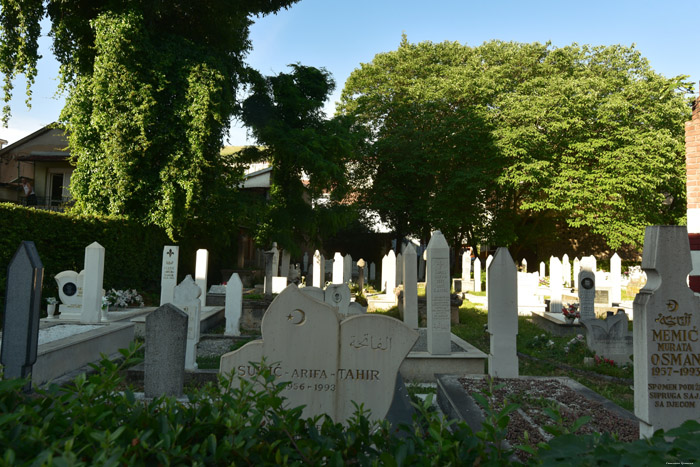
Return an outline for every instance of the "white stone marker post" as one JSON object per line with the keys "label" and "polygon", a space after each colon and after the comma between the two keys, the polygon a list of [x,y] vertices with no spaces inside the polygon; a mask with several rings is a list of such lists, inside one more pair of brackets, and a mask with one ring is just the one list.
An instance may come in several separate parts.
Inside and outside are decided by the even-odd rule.
{"label": "white stone marker post", "polygon": [[579,274],[581,270],[581,262],[578,257],[576,257],[573,262],[573,283],[574,287],[578,287],[579,283]]}
{"label": "white stone marker post", "polygon": [[94,242],[85,248],[83,295],[81,317],[81,323],[95,323],[100,322],[101,316],[103,289],[103,281],[105,254],[105,249],[98,242]]}
{"label": "white stone marker post", "polygon": [[417,257],[415,249],[413,245],[409,243],[404,251],[403,260],[403,266],[404,288],[403,294],[404,316],[404,323],[408,326],[414,329],[418,329],[418,314],[417,291]]}
{"label": "white stone marker post", "polygon": [[346,254],[343,258],[343,271],[342,282],[346,284],[352,280],[352,270],[353,262],[351,254]]}
{"label": "white stone marker post", "polygon": [[177,284],[177,277],[179,254],[179,246],[169,245],[165,245],[163,251],[161,281],[160,307],[166,303],[173,303],[174,297],[174,289]]}
{"label": "white stone marker post", "polygon": [[487,283],[497,284],[498,293],[488,294],[488,331],[490,335],[490,353],[488,359],[489,376],[496,378],[517,378],[519,374],[516,344],[516,338],[518,331],[517,271],[515,264],[507,248],[499,247],[490,265],[487,269]]}
{"label": "white stone marker post", "polygon": [[616,252],[610,259],[610,276],[611,288],[610,303],[621,303],[621,259]]}
{"label": "white stone marker post", "polygon": [[471,252],[467,251],[462,254],[462,280],[464,283],[462,287],[463,292],[465,290],[471,278],[471,258],[470,253]]}
{"label": "white stone marker post", "polygon": [[544,262],[540,262],[539,269],[539,273],[540,279],[543,279],[545,276],[546,278],[545,264]]}
{"label": "white stone marker post", "polygon": [[370,280],[374,281],[376,278],[376,266],[374,262],[371,262],[369,266],[369,280]]}
{"label": "white stone marker post", "polygon": [[[271,250],[273,254],[272,259],[272,277],[279,276],[279,267],[280,251],[277,246],[277,242],[273,242]],[[205,290],[207,289],[202,289]]]}
{"label": "white stone marker post", "polygon": [[199,286],[201,292],[200,297],[201,306],[203,309],[206,305],[206,292],[208,289],[207,285],[208,263],[208,250],[204,249],[199,249],[196,253],[195,283]]}
{"label": "white stone marker post", "polygon": [[562,271],[563,285],[568,288],[572,287],[571,286],[571,265],[570,260],[568,254],[564,254],[562,258]]}
{"label": "white stone marker post", "polygon": [[290,274],[290,266],[291,256],[288,250],[282,250],[281,258],[280,263],[279,270],[278,272],[279,276],[288,278]]}
{"label": "white stone marker post", "polygon": [[[390,250],[386,258],[386,283],[385,281],[386,293],[388,295],[394,295],[394,290],[396,287],[396,257],[394,251]],[[382,273],[384,279],[384,270]]]}
{"label": "white stone marker post", "polygon": [[449,355],[451,351],[451,325],[450,292],[449,247],[441,231],[435,231],[432,236],[427,249],[427,259],[428,283],[429,291],[427,301],[427,350],[432,355]]}
{"label": "white stone marker post", "polygon": [[343,256],[340,252],[336,252],[333,259],[332,278],[332,284],[343,284],[344,265],[344,261]]}
{"label": "white stone marker post", "polygon": [[645,286],[637,295],[634,301],[634,324],[633,329],[635,414],[640,420],[640,437],[649,437],[658,429],[668,430],[677,427],[687,420],[700,421],[700,387],[698,383],[698,370],[700,366],[700,298],[687,286],[687,278],[692,269],[688,234],[686,226],[651,226],[646,228],[642,264],[648,279]]}
{"label": "white stone marker post", "polygon": [[528,272],[527,267],[527,261],[524,257],[521,262],[521,266],[522,272],[526,273]]}
{"label": "white stone marker post", "polygon": [[225,309],[225,316],[226,326],[224,334],[230,336],[240,336],[240,319],[242,315],[242,283],[238,274],[234,272],[226,284]]}
{"label": "white stone marker post", "polygon": [[396,258],[396,286],[403,284],[403,254],[399,253]]}
{"label": "white stone marker post", "polygon": [[579,280],[578,289],[579,304],[580,322],[587,320],[596,318],[595,311],[595,275],[591,270],[583,269],[577,276]]}
{"label": "white stone marker post", "polygon": [[200,333],[201,303],[200,298],[201,290],[189,274],[175,289],[174,305],[188,315],[187,346],[186,345],[185,368],[190,370],[197,369],[196,356],[196,348],[199,341]]}
{"label": "white stone marker post", "polygon": [[317,287],[322,288],[323,284],[322,278],[322,266],[323,260],[320,253],[317,249],[313,255],[312,262],[312,277],[311,284],[313,287]]}
{"label": "white stone marker post", "polygon": [[562,276],[562,268],[561,261],[556,257],[550,257],[550,307],[549,311],[553,313],[562,313],[562,295],[563,291]]}
{"label": "white stone marker post", "polygon": [[486,260],[485,265],[486,270],[485,283],[486,294],[488,298],[489,290],[489,278],[488,271],[491,264],[493,260],[493,256],[489,255]]}
{"label": "white stone marker post", "polygon": [[479,292],[481,292],[481,262],[480,260],[477,256],[474,261],[474,291]]}

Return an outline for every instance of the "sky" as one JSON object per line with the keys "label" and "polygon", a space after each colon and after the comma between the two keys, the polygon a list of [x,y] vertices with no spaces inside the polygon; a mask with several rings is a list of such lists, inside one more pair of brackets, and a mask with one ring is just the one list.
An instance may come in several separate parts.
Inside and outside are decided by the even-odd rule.
{"label": "sky", "polygon": [[[287,65],[295,63],[324,68],[331,73],[336,83],[336,88],[325,108],[329,115],[333,113],[346,79],[362,63],[371,62],[375,54],[397,50],[403,32],[411,43],[454,41],[473,46],[495,39],[504,41],[552,43],[555,47],[577,44],[635,46],[657,72],[667,77],[688,75],[697,96],[700,77],[700,28],[696,20],[700,15],[700,4],[696,2],[667,2],[643,0],[570,1],[565,0],[358,0],[302,0],[288,9],[256,20],[251,29],[252,50],[246,62],[267,76],[290,71]],[[0,138],[13,142],[58,119],[64,98],[56,95],[58,65],[51,54],[47,27],[39,44],[42,57],[38,65],[38,75],[33,91],[31,111],[24,104],[24,79],[15,82],[15,95],[11,103],[13,115],[7,128],[0,128]],[[240,124],[234,124],[224,144],[237,145],[254,144]]]}

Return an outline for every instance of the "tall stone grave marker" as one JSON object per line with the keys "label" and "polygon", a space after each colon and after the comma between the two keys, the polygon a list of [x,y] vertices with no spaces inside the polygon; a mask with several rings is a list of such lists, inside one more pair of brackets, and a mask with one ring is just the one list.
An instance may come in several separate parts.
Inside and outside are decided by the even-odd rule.
{"label": "tall stone grave marker", "polygon": [[416,252],[418,259],[418,281],[425,281],[425,261],[423,255],[425,250],[425,246],[421,244]]}
{"label": "tall stone grave marker", "polygon": [[352,277],[352,266],[353,262],[351,254],[346,254],[343,258],[343,283],[347,283],[351,281]]}
{"label": "tall stone grave marker", "polygon": [[[467,251],[462,254],[462,281],[466,283],[470,281],[471,277],[471,256],[469,251]],[[463,290],[466,286],[466,284],[463,286]]]}
{"label": "tall stone grave marker", "polygon": [[348,284],[329,284],[324,291],[324,302],[332,306],[337,307],[337,312],[346,317],[349,313],[349,309],[351,301],[351,293]]}
{"label": "tall stone grave marker", "polygon": [[196,253],[195,281],[201,291],[200,300],[202,308],[206,306],[206,292],[208,289],[207,285],[208,263],[208,256],[209,258],[208,250],[204,249],[199,249]]}
{"label": "tall stone grave marker", "polygon": [[334,256],[333,262],[332,277],[332,284],[339,284],[343,283],[344,260],[342,255],[340,252],[336,252]]}
{"label": "tall stone grave marker", "polygon": [[273,277],[278,276],[279,276],[279,269],[280,251],[277,246],[277,242],[273,242],[271,250],[273,254],[272,259],[272,273]]}
{"label": "tall stone grave marker", "polygon": [[563,291],[562,276],[562,268],[561,261],[556,257],[550,257],[550,312],[555,313],[562,313],[562,295]]}
{"label": "tall stone grave marker", "polygon": [[274,251],[264,251],[265,265],[265,274],[263,288],[264,295],[268,298],[272,296],[273,284],[273,267]]}
{"label": "tall stone grave marker", "polygon": [[308,274],[309,268],[308,270],[309,264],[309,257],[308,252],[304,252],[303,259],[302,258],[303,270],[304,274]]}
{"label": "tall stone grave marker", "polygon": [[562,272],[563,286],[567,288],[571,288],[571,263],[568,254],[565,253],[562,257]]}
{"label": "tall stone grave marker", "polygon": [[177,284],[177,278],[179,254],[179,246],[165,245],[163,250],[161,280],[161,289],[160,304],[161,306],[167,303],[172,303],[174,299],[174,289]]}
{"label": "tall stone grave marker", "polygon": [[320,265],[319,269],[320,273],[319,272],[320,278],[320,287],[324,287],[326,283],[326,260],[323,254],[321,254],[320,257]]}
{"label": "tall stone grave marker", "polygon": [[376,266],[374,262],[371,262],[369,266],[369,280],[375,281],[374,280],[376,279]]}
{"label": "tall stone grave marker", "polygon": [[323,286],[323,282],[321,278],[322,262],[322,258],[320,253],[317,249],[313,255],[312,270],[312,277],[311,284],[313,287],[317,287],[321,288]]}
{"label": "tall stone grave marker", "polygon": [[54,278],[57,284],[59,297],[61,303],[59,307],[60,319],[65,319],[78,320],[81,318],[83,294],[84,270],[79,273],[73,271],[63,271],[56,274]]}
{"label": "tall stone grave marker", "polygon": [[493,260],[493,256],[492,255],[488,255],[488,256],[485,263],[486,271],[485,282],[485,286],[487,297],[489,293],[489,281],[488,270]]}
{"label": "tall stone grave marker", "polygon": [[580,261],[578,257],[576,257],[573,262],[573,281],[574,287],[578,287],[579,283],[579,274],[581,270],[581,266]]}
{"label": "tall stone grave marker", "polygon": [[396,287],[396,256],[393,250],[390,250],[386,257],[386,269],[383,263],[382,277],[385,281],[383,285],[384,285],[386,291],[385,293],[389,295],[393,295]]}
{"label": "tall stone grave marker", "polygon": [[200,288],[195,282],[189,274],[175,289],[174,305],[188,315],[188,322],[186,346],[185,369],[196,369],[196,346],[199,341],[200,333],[201,302],[199,298],[202,293]]}
{"label": "tall stone grave marker", "polygon": [[367,275],[367,269],[365,260],[361,258],[357,261],[358,275],[358,287],[360,294],[364,295],[364,285],[366,281]]}
{"label": "tall stone grave marker", "polygon": [[144,392],[146,397],[153,398],[164,395],[178,397],[183,395],[185,361],[188,332],[188,315],[171,303],[166,303],[155,310],[146,317],[146,341],[144,361]]}
{"label": "tall stone grave marker", "polygon": [[545,268],[545,264],[544,262],[540,262],[539,269],[539,275],[542,280],[545,276],[546,278]]}
{"label": "tall stone grave marker", "polygon": [[617,253],[614,253],[610,260],[610,275],[611,289],[610,302],[617,303],[619,304],[621,301],[621,259]]}
{"label": "tall stone grave marker", "polygon": [[282,250],[279,270],[278,272],[279,276],[288,278],[290,275],[290,264],[291,256],[288,250]]}
{"label": "tall stone grave marker", "polygon": [[251,342],[239,349],[221,356],[220,372],[231,375],[231,387],[237,387],[241,378],[257,381],[257,371],[251,363],[260,362],[264,356],[276,378],[276,382],[290,382],[281,393],[289,407],[304,405],[302,416],[307,418],[327,413],[335,422],[345,422],[353,415],[355,408],[353,401],[369,410],[371,420],[384,419],[391,404],[399,366],[417,339],[418,334],[399,321],[385,316],[365,314],[344,318],[329,305],[318,301],[303,293],[291,284],[274,300],[264,315],[261,325],[262,339]]}
{"label": "tall stone grave marker", "polygon": [[479,292],[481,291],[481,262],[479,258],[477,257],[474,261],[474,291]]}
{"label": "tall stone grave marker", "polygon": [[81,323],[95,323],[99,322],[101,318],[102,298],[104,294],[103,285],[104,264],[105,250],[99,243],[94,242],[85,249],[84,271],[83,300],[81,314]]}
{"label": "tall stone grave marker", "polygon": [[524,257],[521,262],[521,272],[527,273],[528,272],[527,267],[527,261]]}
{"label": "tall stone grave marker", "polygon": [[688,419],[700,421],[700,388],[698,377],[700,369],[700,300],[687,285],[687,277],[691,270],[690,248],[686,226],[651,226],[646,228],[642,264],[642,269],[647,273],[647,283],[634,300],[634,325],[633,329],[635,414],[640,420],[640,436],[649,437],[658,429],[667,430],[678,426]]}
{"label": "tall stone grave marker", "polygon": [[237,273],[233,273],[228,281],[226,286],[225,307],[225,317],[226,325],[224,334],[230,336],[240,336],[240,319],[242,315],[242,281]]}
{"label": "tall stone grave marker", "polygon": [[490,335],[490,352],[488,360],[489,375],[495,378],[518,378],[518,360],[516,346],[516,338],[518,331],[517,269],[507,248],[499,246],[487,272],[488,283],[497,284],[498,293],[488,294],[488,331]]}
{"label": "tall stone grave marker", "polygon": [[451,353],[451,324],[450,291],[449,250],[448,244],[440,231],[435,231],[432,236],[427,249],[428,286],[429,290],[427,300],[427,344],[428,352],[433,355],[447,355]]}
{"label": "tall stone grave marker", "polygon": [[418,329],[418,313],[417,290],[417,257],[415,249],[412,243],[409,243],[404,251],[403,260],[403,270],[404,284],[403,297],[404,313],[403,320],[406,325],[414,329]]}
{"label": "tall stone grave marker", "polygon": [[588,320],[596,318],[595,311],[595,275],[591,270],[583,269],[578,275],[579,282],[578,287],[580,321]]}
{"label": "tall stone grave marker", "polygon": [[396,258],[396,286],[403,284],[403,254],[399,253]]}
{"label": "tall stone grave marker", "polygon": [[[2,340],[0,352],[0,361],[4,367],[4,378],[9,379],[30,377],[32,368],[37,359],[38,339],[40,316],[41,294],[44,270],[34,242],[28,241],[23,241],[10,261],[7,270]],[[25,391],[31,390],[30,380],[25,387]]]}

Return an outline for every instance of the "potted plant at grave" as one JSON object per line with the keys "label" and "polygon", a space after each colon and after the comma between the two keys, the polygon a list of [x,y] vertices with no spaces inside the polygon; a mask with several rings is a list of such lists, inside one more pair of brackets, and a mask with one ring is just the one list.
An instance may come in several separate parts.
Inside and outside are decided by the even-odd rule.
{"label": "potted plant at grave", "polygon": [[58,300],[54,297],[49,297],[46,299],[47,303],[47,315],[49,319],[51,319],[55,316],[56,306],[58,302]]}
{"label": "potted plant at grave", "polygon": [[108,307],[116,309],[125,308],[131,306],[137,306],[139,307],[144,305],[143,298],[139,295],[135,289],[128,290],[119,290],[111,289],[103,300],[103,306],[105,301]]}
{"label": "potted plant at grave", "polygon": [[578,304],[568,304],[562,307],[562,313],[568,324],[573,324],[575,319],[580,318],[580,314],[578,310]]}

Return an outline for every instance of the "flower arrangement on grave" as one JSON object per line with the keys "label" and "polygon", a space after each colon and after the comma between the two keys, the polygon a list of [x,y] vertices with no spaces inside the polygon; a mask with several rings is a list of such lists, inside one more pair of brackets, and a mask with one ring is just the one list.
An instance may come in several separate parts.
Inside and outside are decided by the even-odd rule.
{"label": "flower arrangement on grave", "polygon": [[616,366],[615,362],[611,359],[609,359],[596,355],[594,356],[595,364],[598,365],[608,365],[614,367]]}
{"label": "flower arrangement on grave", "polygon": [[56,305],[58,302],[58,300],[54,297],[47,297],[46,300],[49,305]]}
{"label": "flower arrangement on grave", "polygon": [[584,341],[585,337],[581,334],[579,334],[573,338],[566,344],[565,343],[564,349],[565,353],[569,353],[570,351],[575,349],[580,346],[580,344]]}
{"label": "flower arrangement on grave", "polygon": [[564,316],[567,320],[573,321],[575,319],[580,318],[580,313],[578,309],[578,304],[566,304],[568,305],[562,307],[562,312]]}
{"label": "flower arrangement on grave", "polygon": [[529,344],[529,347],[536,348],[551,348],[556,344],[552,340],[548,338],[544,333],[540,335],[536,335],[533,339]]}
{"label": "flower arrangement on grave", "polygon": [[119,308],[125,308],[128,306],[138,306],[140,307],[144,305],[143,299],[141,295],[139,295],[135,289],[119,290],[111,289],[103,299],[103,306],[113,306]]}

